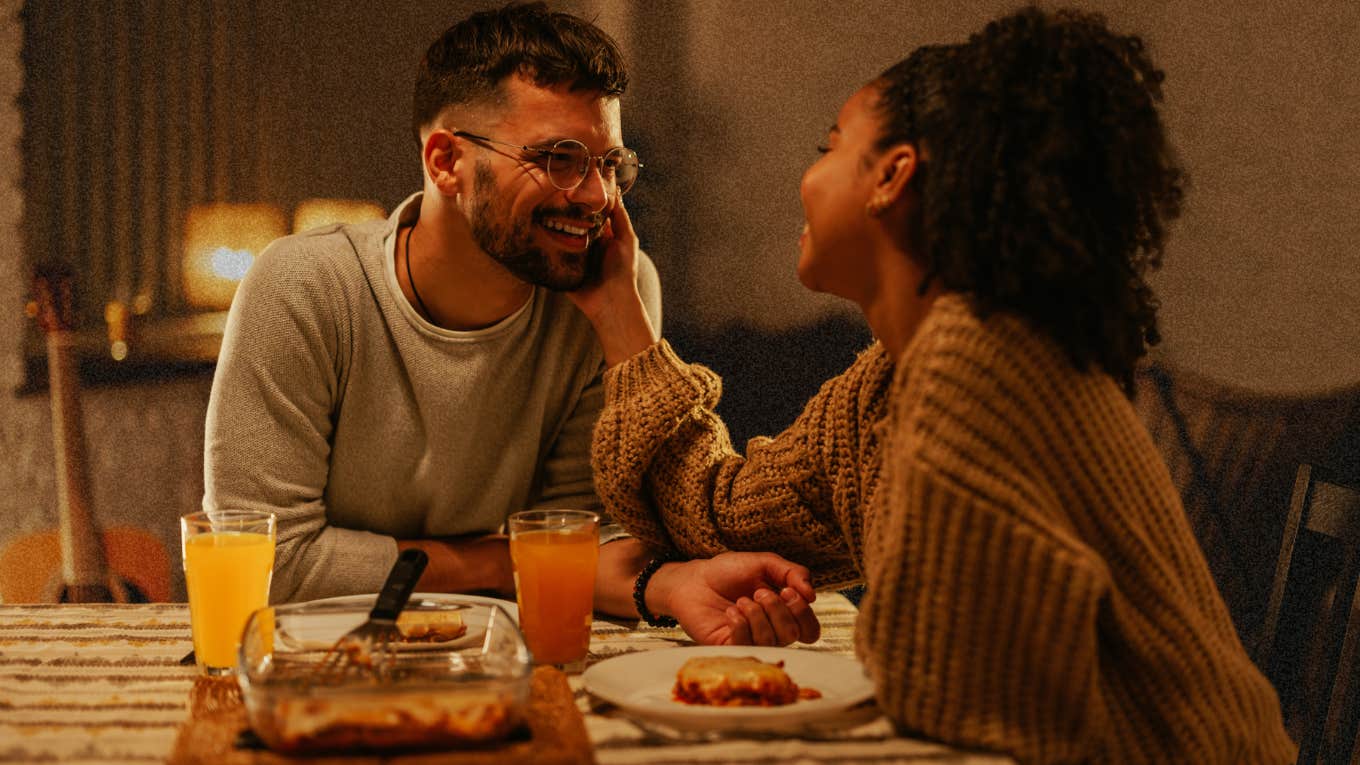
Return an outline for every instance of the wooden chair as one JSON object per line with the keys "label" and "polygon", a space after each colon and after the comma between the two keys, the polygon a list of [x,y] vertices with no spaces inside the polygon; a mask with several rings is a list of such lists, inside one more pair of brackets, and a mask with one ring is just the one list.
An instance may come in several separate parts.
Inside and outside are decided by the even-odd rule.
{"label": "wooden chair", "polygon": [[1360,762],[1357,725],[1360,714],[1360,562],[1360,487],[1344,485],[1319,468],[1304,464],[1298,470],[1256,659],[1278,690],[1291,732],[1300,743],[1299,765]]}
{"label": "wooden chair", "polygon": [[1245,646],[1258,644],[1284,530],[1292,487],[1300,464],[1323,465],[1343,476],[1360,476],[1360,385],[1306,394],[1269,394],[1227,384],[1156,359],[1139,370],[1135,404],[1182,495],[1186,513]]}

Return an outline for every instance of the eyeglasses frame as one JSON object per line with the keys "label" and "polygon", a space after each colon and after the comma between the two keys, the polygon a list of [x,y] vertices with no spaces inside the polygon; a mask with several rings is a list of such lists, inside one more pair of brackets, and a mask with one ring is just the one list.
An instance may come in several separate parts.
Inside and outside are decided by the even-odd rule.
{"label": "eyeglasses frame", "polygon": [[[558,144],[569,141],[585,148],[588,160],[585,174],[581,175],[575,184],[569,188],[564,188],[558,185],[550,172],[547,174],[554,187],[564,191],[573,191],[585,181],[592,167],[597,168],[603,182],[603,159],[611,152],[620,149],[630,152],[636,159],[637,153],[625,146],[613,146],[601,154],[591,154],[589,148],[581,141],[569,138],[560,139],[554,142],[551,147],[535,146],[514,143],[491,138],[459,129],[454,129],[450,133],[455,136],[469,139],[473,141],[501,145],[542,156],[547,156],[553,153]],[[619,193],[625,193],[635,185],[637,178],[635,177],[633,182]],[[637,166],[639,177],[644,165],[639,160]],[[617,173],[611,182],[618,188]]]}

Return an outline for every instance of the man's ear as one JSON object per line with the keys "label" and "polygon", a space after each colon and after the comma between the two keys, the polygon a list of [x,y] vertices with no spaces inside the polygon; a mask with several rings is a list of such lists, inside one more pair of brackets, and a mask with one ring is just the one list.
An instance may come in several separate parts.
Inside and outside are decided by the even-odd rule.
{"label": "man's ear", "polygon": [[424,140],[422,158],[426,177],[434,184],[441,194],[447,197],[453,197],[462,191],[458,174],[454,171],[462,153],[458,142],[450,131],[443,129],[435,129]]}
{"label": "man's ear", "polygon": [[878,175],[875,181],[874,197],[885,201],[885,206],[890,206],[902,199],[911,179],[918,170],[919,155],[914,145],[905,143],[896,145],[887,150],[877,164]]}

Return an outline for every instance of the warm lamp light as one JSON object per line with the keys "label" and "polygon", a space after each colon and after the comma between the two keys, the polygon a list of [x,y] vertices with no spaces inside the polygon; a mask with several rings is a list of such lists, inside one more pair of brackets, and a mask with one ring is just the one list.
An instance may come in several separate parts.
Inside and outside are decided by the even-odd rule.
{"label": "warm lamp light", "polygon": [[269,243],[285,234],[285,219],[283,213],[273,205],[261,203],[237,204],[219,203],[193,206],[187,215],[185,231],[185,255],[183,267],[184,296],[187,303],[193,307],[223,311],[229,307],[238,285],[255,258]]}
{"label": "warm lamp light", "polygon": [[293,232],[298,233],[317,227],[335,223],[358,223],[386,218],[386,213],[381,206],[370,201],[337,199],[307,199],[298,204],[294,214]]}

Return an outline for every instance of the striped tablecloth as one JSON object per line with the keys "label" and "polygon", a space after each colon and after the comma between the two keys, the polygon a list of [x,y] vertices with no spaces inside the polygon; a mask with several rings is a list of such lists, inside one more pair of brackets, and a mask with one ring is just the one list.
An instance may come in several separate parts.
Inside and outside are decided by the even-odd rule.
{"label": "striped tablecloth", "polygon": [[[187,698],[196,670],[178,663],[191,648],[187,604],[145,605],[0,605],[0,762],[48,762],[71,763],[164,761],[173,745],[176,729],[187,713]],[[585,692],[577,675],[571,682],[601,765],[692,763],[948,763],[959,765],[1011,762],[1003,758],[964,753],[935,744],[895,736],[890,725],[871,708],[847,715],[835,729],[818,728],[802,738],[682,734],[635,722]],[[648,629],[597,618],[592,643],[591,662],[624,653],[691,644],[679,630]],[[853,605],[838,595],[824,593],[815,605],[823,626],[823,639],[807,649],[852,656]]]}

